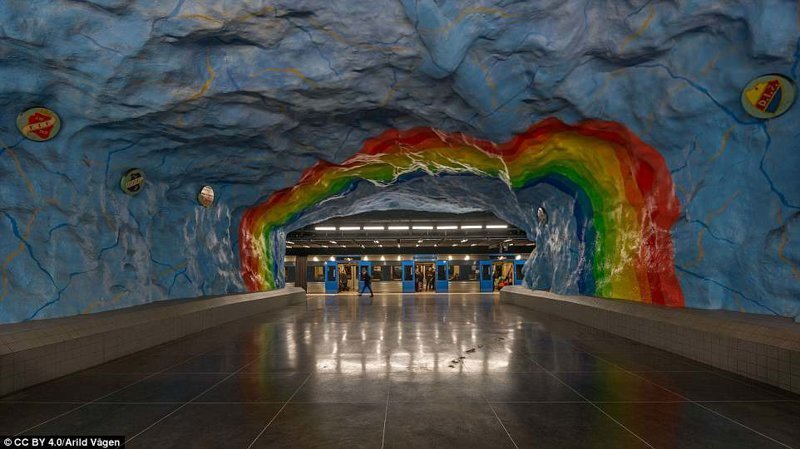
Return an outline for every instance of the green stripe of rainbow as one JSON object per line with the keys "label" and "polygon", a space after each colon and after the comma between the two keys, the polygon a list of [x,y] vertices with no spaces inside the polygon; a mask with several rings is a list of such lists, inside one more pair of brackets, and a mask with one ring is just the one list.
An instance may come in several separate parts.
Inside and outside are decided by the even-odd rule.
{"label": "green stripe of rainbow", "polygon": [[401,175],[423,171],[433,175],[444,173],[463,173],[499,178],[516,191],[551,177],[563,178],[578,188],[590,204],[595,238],[591,255],[593,283],[584,294],[679,306],[685,304],[673,267],[673,247],[670,230],[679,215],[679,206],[669,171],[662,156],[619,123],[591,120],[570,126],[551,117],[501,145],[457,133],[447,133],[429,128],[418,128],[404,131],[390,130],[366,142],[361,151],[339,165],[321,161],[306,171],[295,186],[274,193],[268,200],[245,211],[240,227],[240,255],[242,275],[247,288],[252,291],[276,288],[272,234],[295,219],[305,210],[330,197],[347,191],[354,183],[365,180],[375,183],[390,184],[397,181]]}

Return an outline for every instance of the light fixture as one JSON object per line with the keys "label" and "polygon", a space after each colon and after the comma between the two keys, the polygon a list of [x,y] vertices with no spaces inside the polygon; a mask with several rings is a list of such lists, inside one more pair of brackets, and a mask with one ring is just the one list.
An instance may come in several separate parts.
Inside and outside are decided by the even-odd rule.
{"label": "light fixture", "polygon": [[516,255],[515,259],[517,260],[521,260],[522,256],[521,258],[521,255]]}
{"label": "light fixture", "polygon": [[346,248],[348,246],[343,244],[341,246],[342,248]]}
{"label": "light fixture", "polygon": [[417,230],[429,230],[433,229],[433,226],[425,225],[422,225],[418,226],[412,226],[412,229]]}
{"label": "light fixture", "polygon": [[458,226],[452,225],[444,225],[440,226],[435,227],[439,230],[451,230],[458,229]]}
{"label": "light fixture", "polygon": [[365,255],[364,257],[364,261],[368,261],[369,259],[369,257]]}
{"label": "light fixture", "polygon": [[378,244],[380,245],[378,246],[382,248],[384,246],[382,244]]}
{"label": "light fixture", "polygon": [[464,259],[465,260],[470,260],[470,256],[468,255],[466,255]]}
{"label": "light fixture", "polygon": [[360,226],[340,226],[339,229],[341,231],[353,231],[362,229],[360,227]]}
{"label": "light fixture", "polygon": [[335,231],[336,229],[335,227],[329,226],[319,226],[315,227],[316,232],[317,231]]}
{"label": "light fixture", "polygon": [[334,256],[330,256],[329,259],[331,261],[335,261],[335,257]]}
{"label": "light fixture", "polygon": [[379,244],[381,242],[377,240],[372,241],[376,244]]}
{"label": "light fixture", "polygon": [[363,230],[383,230],[385,229],[384,226],[365,226],[364,225]]}
{"label": "light fixture", "polygon": [[469,240],[467,239],[463,239],[462,238],[461,243],[465,243]]}
{"label": "light fixture", "polygon": [[335,245],[336,243],[337,245],[337,242],[332,240],[328,242],[330,242],[330,243]]}
{"label": "light fixture", "polygon": [[450,246],[455,247],[459,245],[456,243],[454,243]]}
{"label": "light fixture", "polygon": [[470,244],[471,247],[477,246],[479,244],[475,243]]}
{"label": "light fixture", "polygon": [[490,225],[486,225],[486,228],[489,229],[504,229],[508,228],[508,225],[492,224]]}
{"label": "light fixture", "polygon": [[295,243],[291,241],[288,241],[287,239],[286,243],[289,244],[294,245]]}
{"label": "light fixture", "polygon": [[388,226],[388,229],[391,230],[407,230],[410,228],[407,226],[400,225],[398,226]]}
{"label": "light fixture", "polygon": [[481,225],[461,225],[460,228],[463,229],[482,229],[483,226]]}
{"label": "light fixture", "polygon": [[435,242],[434,247],[438,247],[438,243],[436,243]]}
{"label": "light fixture", "polygon": [[514,239],[507,239],[503,241],[505,243],[510,242]]}
{"label": "light fixture", "polygon": [[304,248],[310,248],[310,246],[308,245],[303,245]]}
{"label": "light fixture", "polygon": [[385,256],[380,256],[380,260],[383,261],[385,261]]}
{"label": "light fixture", "polygon": [[318,260],[320,259],[316,256],[313,256],[312,260],[316,262],[320,261]]}
{"label": "light fixture", "polygon": [[321,245],[322,248],[328,248],[328,245]]}
{"label": "light fixture", "polygon": [[402,259],[401,255],[398,255],[396,260],[399,261],[403,260]]}
{"label": "light fixture", "polygon": [[361,248],[365,248],[365,245],[363,244],[361,244]]}
{"label": "light fixture", "polygon": [[453,256],[451,255],[449,255],[448,258],[448,260],[453,260]]}
{"label": "light fixture", "polygon": [[417,244],[416,243],[415,247],[419,247],[421,245]]}

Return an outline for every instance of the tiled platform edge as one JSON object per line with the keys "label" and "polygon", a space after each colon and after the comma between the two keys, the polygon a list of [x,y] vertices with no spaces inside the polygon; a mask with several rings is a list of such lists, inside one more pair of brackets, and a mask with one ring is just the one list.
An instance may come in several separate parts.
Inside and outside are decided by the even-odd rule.
{"label": "tiled platform edge", "polygon": [[0,396],[36,384],[81,370],[212,327],[291,304],[304,302],[306,297],[303,288],[290,287],[273,291],[205,298],[164,301],[112,311],[67,317],[0,325]]}
{"label": "tiled platform edge", "polygon": [[562,296],[512,285],[501,290],[501,301],[567,319],[682,356],[796,393],[800,393],[800,325],[787,318],[747,314],[725,311],[669,308],[618,300],[578,296]]}

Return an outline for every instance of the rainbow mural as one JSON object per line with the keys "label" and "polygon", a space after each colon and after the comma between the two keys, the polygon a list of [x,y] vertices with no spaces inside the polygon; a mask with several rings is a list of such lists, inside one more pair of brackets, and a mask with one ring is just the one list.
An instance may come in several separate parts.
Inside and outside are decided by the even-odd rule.
{"label": "rainbow mural", "polygon": [[577,228],[586,263],[578,286],[582,294],[676,306],[684,306],[683,295],[674,270],[671,228],[679,216],[679,204],[668,168],[660,154],[618,123],[590,120],[571,126],[551,117],[502,144],[476,139],[460,133],[448,133],[430,128],[388,131],[366,142],[359,152],[339,165],[321,161],[306,171],[295,186],[276,192],[266,201],[247,210],[243,215],[239,232],[241,272],[250,292],[275,288],[277,271],[275,233],[298,218],[307,209],[330,197],[345,194],[362,180],[385,186],[402,181],[403,176],[419,173],[437,174],[466,174],[498,178],[515,191],[540,183],[550,183],[576,198],[576,218],[589,225]]}

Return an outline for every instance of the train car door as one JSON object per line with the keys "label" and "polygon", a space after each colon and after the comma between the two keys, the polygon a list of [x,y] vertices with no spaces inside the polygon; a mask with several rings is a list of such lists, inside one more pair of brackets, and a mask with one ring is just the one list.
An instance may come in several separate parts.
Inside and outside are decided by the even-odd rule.
{"label": "train car door", "polygon": [[368,274],[372,277],[372,262],[368,261],[359,261],[358,267],[358,271],[357,275],[358,277],[358,291],[360,292],[364,289],[364,284],[362,276],[363,271],[366,269]]}
{"label": "train car door", "polygon": [[447,261],[443,260],[437,260],[436,263],[436,278],[435,289],[437,293],[446,292],[448,291],[449,277],[449,267]]}
{"label": "train car door", "polygon": [[414,265],[414,261],[402,261],[402,293],[415,293],[415,280]]}
{"label": "train car door", "polygon": [[339,289],[338,280],[338,267],[336,261],[325,261],[325,294],[333,294],[337,293]]}
{"label": "train car door", "polygon": [[491,260],[479,260],[480,282],[480,292],[491,292],[494,290],[493,281],[493,265]]}
{"label": "train car door", "polygon": [[524,276],[523,272],[523,268],[526,260],[514,260],[514,285],[522,285]]}

